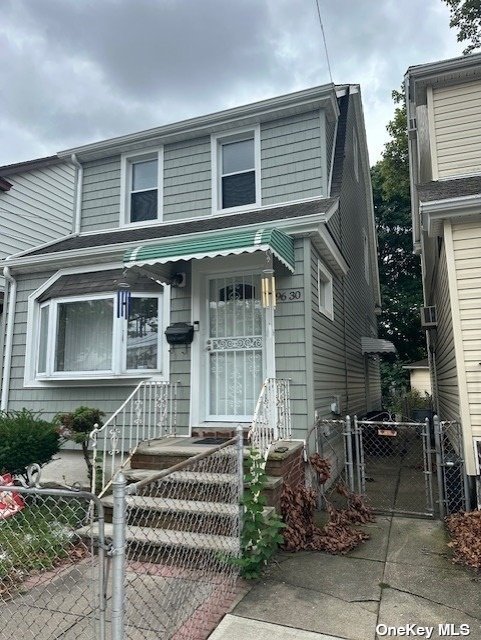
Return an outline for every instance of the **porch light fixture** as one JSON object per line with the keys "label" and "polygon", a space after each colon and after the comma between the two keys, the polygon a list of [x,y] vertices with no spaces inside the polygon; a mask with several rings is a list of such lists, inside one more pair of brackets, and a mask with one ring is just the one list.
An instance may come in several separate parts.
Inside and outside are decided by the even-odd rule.
{"label": "porch light fixture", "polygon": [[261,292],[262,304],[263,308],[269,308],[276,309],[276,291],[274,271],[273,269],[266,269],[262,271],[261,286]]}

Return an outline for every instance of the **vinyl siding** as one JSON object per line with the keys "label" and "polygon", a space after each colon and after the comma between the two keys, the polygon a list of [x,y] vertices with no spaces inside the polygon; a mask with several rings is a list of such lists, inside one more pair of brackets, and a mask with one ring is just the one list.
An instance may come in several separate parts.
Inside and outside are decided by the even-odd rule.
{"label": "vinyl siding", "polygon": [[309,366],[306,345],[305,301],[308,295],[304,273],[304,241],[301,237],[295,241],[295,274],[276,277],[276,288],[281,289],[297,289],[301,291],[304,302],[278,302],[275,312],[275,331],[276,371],[277,378],[291,378],[291,398],[292,422],[294,437],[304,438],[308,424],[308,397],[311,392],[308,388],[307,371]]}
{"label": "vinyl siding", "polygon": [[472,431],[474,436],[481,436],[481,317],[480,313],[481,299],[481,227],[478,221],[473,223],[457,224],[452,226],[452,231],[459,312],[462,338],[462,345]]}
{"label": "vinyl siding", "polygon": [[433,296],[430,302],[436,306],[438,323],[434,344],[435,350],[435,360],[438,400],[440,417],[444,420],[456,420],[459,416],[459,393],[453,328],[445,246],[443,245],[438,261],[438,265],[435,275]]}
{"label": "vinyl siding", "polygon": [[430,373],[428,368],[424,370],[412,370],[410,373],[410,388],[418,391],[422,394],[426,393],[430,395],[432,394]]}
{"label": "vinyl siding", "polygon": [[262,204],[267,205],[309,197],[322,195],[321,145],[320,136],[320,111],[313,111],[286,118],[281,119],[268,123],[263,123],[261,127],[261,178]]}
{"label": "vinyl siding", "polygon": [[[0,192],[0,259],[68,234],[72,232],[75,172],[73,166],[68,163],[60,163],[56,165],[38,169],[12,176],[4,175],[14,186],[7,192]],[[2,284],[4,278],[0,278]]]}
{"label": "vinyl siding", "polygon": [[477,81],[447,87],[433,88],[432,110],[434,121],[435,143],[439,178],[444,178],[467,174],[477,173],[481,171],[481,129],[479,125],[481,118],[481,82]]}
{"label": "vinyl siding", "polygon": [[120,177],[121,173],[119,156],[83,163],[83,176],[81,220],[81,232],[89,232],[118,227],[120,220]]}
{"label": "vinyl siding", "polygon": [[314,406],[320,417],[332,417],[330,406],[333,400],[333,396],[339,396],[342,412],[347,405],[346,382],[346,363],[344,333],[343,292],[343,284],[339,278],[333,276],[333,296],[334,316],[333,321],[319,310],[318,267],[319,255],[311,244],[310,259],[310,284],[312,292],[312,302],[311,307],[312,327]]}
{"label": "vinyl siding", "polygon": [[[375,390],[379,388],[379,365],[374,362],[367,366],[366,359],[361,352],[361,336],[377,336],[377,321],[374,311],[374,294],[372,286],[365,278],[364,269],[363,235],[364,231],[369,234],[369,224],[371,213],[368,209],[366,191],[371,185],[364,183],[361,171],[359,183],[355,177],[353,163],[353,129],[355,125],[354,100],[350,98],[347,120],[345,158],[340,200],[341,250],[349,266],[349,270],[343,280],[343,300],[346,365],[346,387],[347,399],[342,411],[353,415],[380,408],[379,398],[374,398]],[[369,385],[366,384],[366,378],[369,374]],[[370,282],[374,281],[371,274]]]}
{"label": "vinyl siding", "polygon": [[167,222],[192,217],[209,215],[211,211],[211,150],[210,137],[203,137],[195,140],[167,145],[164,148],[164,201],[163,220]]}

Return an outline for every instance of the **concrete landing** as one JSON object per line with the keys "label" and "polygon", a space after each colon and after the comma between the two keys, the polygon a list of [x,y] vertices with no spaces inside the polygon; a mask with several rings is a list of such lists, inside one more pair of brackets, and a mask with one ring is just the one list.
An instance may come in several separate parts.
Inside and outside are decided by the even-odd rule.
{"label": "concrete landing", "polygon": [[[451,564],[443,522],[411,518],[378,516],[376,522],[364,527],[371,535],[371,539],[347,556],[334,556],[320,552],[280,553],[263,579],[253,586],[232,612],[234,619],[225,621],[226,629],[233,628],[232,635],[212,635],[212,640],[263,637],[252,635],[250,620],[278,626],[281,630],[270,635],[274,638],[340,638],[348,640],[379,640],[383,637],[406,637],[402,632],[385,636],[376,632],[377,625],[399,627],[410,624],[433,628],[431,639],[463,636],[447,634],[438,625],[452,624],[456,633],[462,624],[469,625],[469,640],[481,640],[481,618],[480,577],[476,572]],[[297,631],[302,635],[280,635]]]}
{"label": "concrete landing", "polygon": [[342,640],[342,639],[292,628],[238,617],[233,615],[227,615],[219,626],[211,636],[209,640],[317,640]]}

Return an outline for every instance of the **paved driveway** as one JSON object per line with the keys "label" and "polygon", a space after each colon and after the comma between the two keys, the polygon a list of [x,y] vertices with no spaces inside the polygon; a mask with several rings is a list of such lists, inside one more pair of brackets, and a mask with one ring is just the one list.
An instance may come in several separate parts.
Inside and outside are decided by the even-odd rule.
{"label": "paved driveway", "polygon": [[[213,634],[210,640],[230,640],[271,637],[277,640],[339,638],[351,640],[372,640],[383,637],[407,637],[405,635],[376,636],[376,625],[395,627],[413,623],[425,627],[435,627],[431,638],[458,637],[452,634],[440,635],[439,623],[457,625],[466,624],[470,626],[469,640],[481,640],[481,577],[464,568],[452,565],[446,556],[447,550],[443,525],[439,521],[394,517],[378,517],[377,522],[367,526],[372,538],[348,556],[333,556],[317,552],[281,554],[270,569],[266,578],[254,586]],[[252,620],[262,622],[256,629]],[[409,637],[427,637],[418,634]],[[299,630],[309,632],[304,636]]]}

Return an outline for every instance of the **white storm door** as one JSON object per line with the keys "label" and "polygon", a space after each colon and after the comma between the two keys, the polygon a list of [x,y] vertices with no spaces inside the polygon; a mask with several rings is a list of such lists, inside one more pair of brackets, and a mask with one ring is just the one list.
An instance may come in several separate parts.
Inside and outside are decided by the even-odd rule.
{"label": "white storm door", "polygon": [[208,317],[207,356],[207,420],[232,421],[251,421],[264,376],[264,325],[260,294],[260,274],[242,274],[208,279]]}

